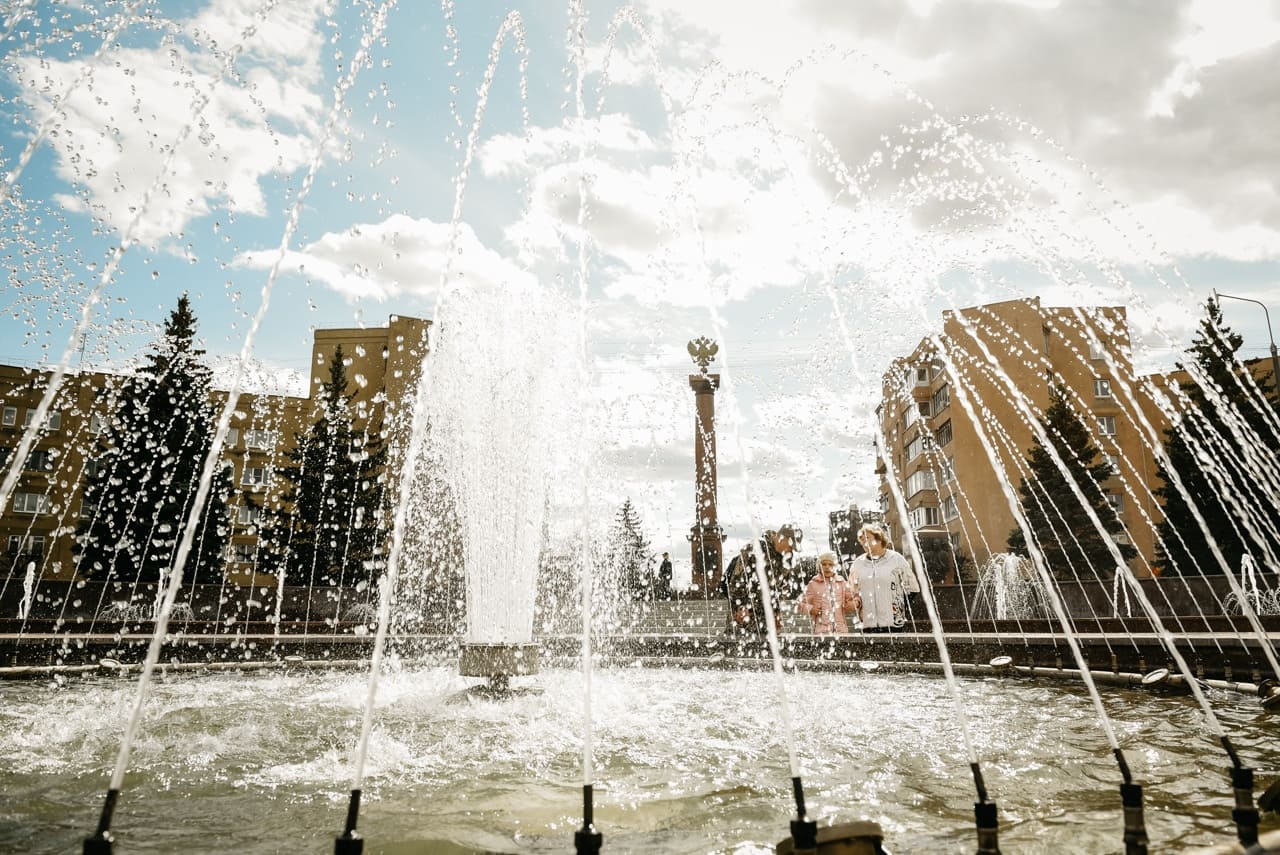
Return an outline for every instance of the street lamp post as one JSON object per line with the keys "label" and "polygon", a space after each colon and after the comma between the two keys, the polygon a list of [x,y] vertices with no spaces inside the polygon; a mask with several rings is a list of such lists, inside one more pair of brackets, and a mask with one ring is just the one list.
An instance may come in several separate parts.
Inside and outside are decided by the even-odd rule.
{"label": "street lamp post", "polygon": [[1255,303],[1263,308],[1266,320],[1270,342],[1270,351],[1273,370],[1273,382],[1280,389],[1280,358],[1277,354],[1277,346],[1273,335],[1269,317],[1269,312],[1265,304],[1258,300],[1221,293],[1214,289],[1212,290],[1215,300],[1226,298]]}

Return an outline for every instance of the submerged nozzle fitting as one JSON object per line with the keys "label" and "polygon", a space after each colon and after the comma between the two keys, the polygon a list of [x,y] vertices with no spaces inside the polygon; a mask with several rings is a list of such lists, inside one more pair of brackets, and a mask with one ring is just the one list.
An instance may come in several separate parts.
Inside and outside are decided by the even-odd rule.
{"label": "submerged nozzle fitting", "polygon": [[353,788],[350,798],[345,826],[343,834],[335,839],[334,855],[362,855],[363,849],[363,841],[356,829],[361,790]]}
{"label": "submerged nozzle fitting", "polygon": [[579,855],[598,855],[602,845],[603,835],[595,830],[593,822],[593,785],[585,784],[583,788],[583,827],[574,833],[575,852]]}
{"label": "submerged nozzle fitting", "polygon": [[1262,681],[1258,686],[1258,692],[1263,708],[1269,711],[1275,711],[1280,710],[1280,684],[1273,680],[1268,679]]}
{"label": "submerged nozzle fitting", "polygon": [[1147,855],[1149,842],[1145,829],[1145,823],[1143,811],[1142,789],[1141,785],[1123,782],[1120,786],[1122,798],[1124,822],[1124,839],[1126,855]]}
{"label": "submerged nozzle fitting", "polygon": [[107,792],[98,826],[93,836],[85,839],[83,843],[83,855],[112,855],[114,838],[110,831],[110,826],[113,812],[120,791],[111,787]]}
{"label": "submerged nozzle fitting", "polygon": [[109,831],[97,833],[93,836],[85,839],[83,843],[83,855],[113,855],[113,837]]}
{"label": "submerged nozzle fitting", "polygon": [[977,855],[1000,855],[998,840],[998,824],[997,803],[988,801],[975,802],[974,809],[978,843]]}
{"label": "submerged nozzle fitting", "polygon": [[1253,768],[1234,765],[1231,769],[1231,777],[1235,799],[1235,807],[1232,812],[1232,817],[1236,824],[1238,841],[1246,848],[1256,843],[1258,839],[1259,812],[1253,803]]}
{"label": "submerged nozzle fitting", "polygon": [[808,819],[802,782],[800,776],[794,776],[792,780],[797,813],[795,818],[790,823],[792,850],[793,855],[800,855],[817,852],[817,822]]}

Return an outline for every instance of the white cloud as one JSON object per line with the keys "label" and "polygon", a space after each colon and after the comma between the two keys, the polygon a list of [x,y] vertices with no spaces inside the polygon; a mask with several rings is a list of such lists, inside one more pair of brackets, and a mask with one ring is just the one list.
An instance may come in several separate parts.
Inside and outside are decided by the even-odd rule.
{"label": "white cloud", "polygon": [[523,173],[530,163],[557,163],[576,158],[579,147],[584,145],[588,157],[602,153],[641,153],[655,151],[656,143],[646,131],[635,126],[631,118],[624,114],[611,113],[579,122],[575,119],[553,128],[531,128],[527,135],[501,134],[487,138],[478,148],[478,162],[484,175],[497,176]]}
{"label": "white cloud", "polygon": [[[82,187],[81,195],[61,194],[57,197],[72,210],[90,210],[120,232],[132,227],[134,239],[150,246],[177,239],[192,221],[221,206],[232,212],[262,215],[268,211],[261,183],[269,175],[295,170],[310,159],[323,101],[315,90],[321,79],[318,62],[323,41],[316,28],[324,0],[295,0],[277,5],[264,22],[249,14],[249,0],[216,0],[194,19],[177,23],[176,37],[152,48],[120,47],[88,66],[86,60],[60,60],[21,54],[12,59],[12,75],[38,124],[55,110],[53,100],[86,70],[89,76],[56,105],[56,119],[47,142],[56,152],[58,177]],[[240,51],[233,68],[243,83],[222,72],[231,51]],[[172,160],[164,176],[159,166]],[[251,23],[257,31],[245,35]]]}
{"label": "white cloud", "polygon": [[[467,223],[458,223],[456,238],[450,224],[396,215],[381,222],[354,226],[343,233],[329,233],[301,249],[287,252],[280,269],[302,274],[352,299],[367,297],[386,299],[402,295],[436,296],[448,267],[449,280],[475,284],[479,287],[500,287],[510,284],[528,285],[532,276],[483,244]],[[245,252],[235,261],[239,266],[268,270],[276,259],[277,250]]]}
{"label": "white cloud", "polygon": [[[1228,15],[1212,3],[1170,4],[1155,8],[1002,2],[961,2],[926,4],[858,4],[813,0],[781,4],[696,3],[650,0],[643,7],[660,29],[660,44],[693,43],[701,47],[696,62],[717,62],[690,105],[707,111],[711,125],[770,118],[780,132],[806,134],[810,126],[824,130],[849,166],[863,165],[886,138],[891,146],[911,142],[902,126],[930,118],[928,108],[896,87],[912,87],[947,117],[995,113],[1031,122],[1098,173],[1122,202],[1143,209],[1160,247],[1246,259],[1280,257],[1280,201],[1259,178],[1280,170],[1280,150],[1260,143],[1280,133],[1274,70],[1280,51],[1280,18],[1273,5],[1250,3]],[[774,104],[720,97],[719,81],[735,81],[737,92],[783,85]],[[1002,119],[987,128],[996,142],[1029,141],[1029,131]],[[955,162],[948,169],[953,177],[969,171]],[[874,183],[885,176],[881,168],[867,174]],[[1075,202],[1066,191],[1058,198],[1070,207]],[[690,60],[671,52],[667,61]],[[1193,230],[1188,222],[1208,217]],[[755,74],[771,81],[762,87]]]}

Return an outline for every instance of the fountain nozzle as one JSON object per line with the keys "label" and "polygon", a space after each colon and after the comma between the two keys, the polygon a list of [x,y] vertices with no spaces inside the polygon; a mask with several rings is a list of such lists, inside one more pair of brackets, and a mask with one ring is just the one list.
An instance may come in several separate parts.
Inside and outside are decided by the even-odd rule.
{"label": "fountain nozzle", "polygon": [[113,855],[113,838],[109,831],[107,831],[85,839],[83,843],[83,855]]}
{"label": "fountain nozzle", "polygon": [[978,842],[977,855],[1000,855],[998,843],[998,815],[996,802],[981,801],[974,804],[975,819]]}
{"label": "fountain nozzle", "polygon": [[1147,855],[1149,842],[1145,829],[1145,822],[1143,812],[1142,786],[1127,782],[1120,785],[1122,799],[1124,822],[1124,839],[1126,855]]}
{"label": "fountain nozzle", "polygon": [[1280,683],[1274,680],[1267,679],[1262,681],[1258,687],[1258,694],[1261,699],[1261,703],[1264,709],[1271,711],[1280,710]]}
{"label": "fountain nozzle", "polygon": [[98,826],[93,836],[85,839],[83,843],[83,855],[113,855],[113,837],[110,831],[111,820],[119,793],[118,789],[108,788]]}
{"label": "fountain nozzle", "polygon": [[596,831],[593,822],[593,785],[586,783],[583,787],[583,827],[574,833],[575,855],[598,855],[601,849],[603,837],[601,833]]}
{"label": "fountain nozzle", "polygon": [[1237,827],[1237,838],[1244,847],[1249,847],[1258,842],[1259,812],[1253,802],[1253,768],[1236,765],[1230,770],[1235,800],[1235,806],[1232,811],[1232,817]]}
{"label": "fountain nozzle", "polygon": [[345,827],[343,834],[335,839],[334,855],[363,855],[363,840],[356,829],[361,792],[358,788],[351,791]]}

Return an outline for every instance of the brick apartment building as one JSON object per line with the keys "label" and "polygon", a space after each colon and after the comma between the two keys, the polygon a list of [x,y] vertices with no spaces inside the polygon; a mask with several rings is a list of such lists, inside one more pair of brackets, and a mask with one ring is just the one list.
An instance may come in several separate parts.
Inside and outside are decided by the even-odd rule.
{"label": "brick apartment building", "polygon": [[1162,438],[1167,421],[1148,393],[1150,378],[1135,377],[1130,352],[1130,339],[1124,307],[1051,308],[1034,297],[945,312],[941,335],[923,340],[908,356],[895,360],[886,374],[879,414],[888,459],[878,458],[876,471],[882,475],[880,504],[895,541],[901,541],[903,523],[884,476],[893,471],[903,494],[912,528],[923,537],[945,537],[979,567],[993,554],[1005,552],[1008,535],[1016,526],[999,473],[1003,474],[1016,496],[1034,434],[1019,401],[1027,403],[1037,417],[1049,405],[1051,388],[1061,384],[1114,473],[1103,486],[1108,500],[1117,510],[1127,530],[1118,539],[1131,542],[1139,554],[1129,565],[1138,577],[1151,575],[1159,508],[1152,494],[1156,469],[1148,438],[1151,431]]}
{"label": "brick apartment building", "polygon": [[[244,393],[239,396],[222,454],[232,476],[234,491],[228,502],[233,527],[226,564],[227,581],[239,584],[272,583],[271,568],[258,565],[258,527],[263,506],[278,499],[284,485],[271,474],[314,419],[315,391],[328,381],[328,366],[339,345],[347,362],[348,394],[352,394],[356,429],[378,433],[386,427],[391,438],[409,425],[401,407],[416,385],[427,342],[428,320],[392,316],[386,327],[316,330],[312,348],[308,397]],[[125,379],[122,375],[97,372],[68,373],[22,470],[11,499],[0,512],[0,535],[6,580],[24,576],[29,566],[38,580],[71,579],[76,575],[72,548],[75,529],[83,514],[93,511],[82,502],[86,475],[94,469],[100,438]],[[47,387],[51,371],[0,365],[0,465],[7,467]],[[219,391],[210,396],[217,406],[224,405],[227,393]]]}

